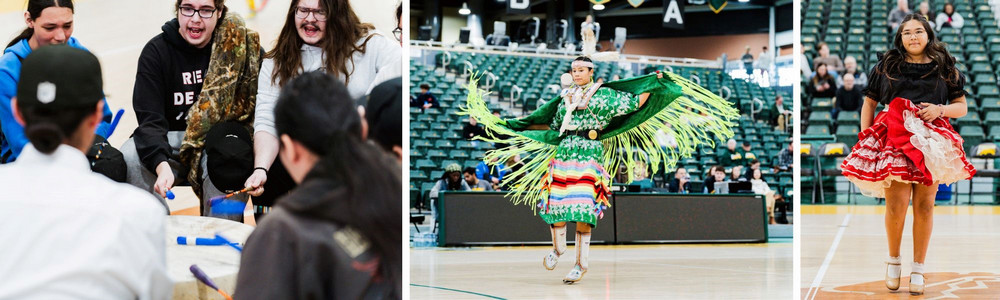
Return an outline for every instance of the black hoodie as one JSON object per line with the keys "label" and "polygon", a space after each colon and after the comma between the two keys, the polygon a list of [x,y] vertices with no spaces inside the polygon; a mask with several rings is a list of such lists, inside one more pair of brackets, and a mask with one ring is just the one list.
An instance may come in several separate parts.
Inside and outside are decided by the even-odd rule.
{"label": "black hoodie", "polygon": [[161,28],[163,32],[150,40],[145,46],[139,58],[133,95],[133,105],[138,123],[133,135],[137,151],[143,165],[153,173],[160,162],[167,161],[171,156],[171,150],[166,135],[168,131],[184,131],[187,125],[186,121],[189,108],[197,101],[209,63],[212,49],[212,42],[200,49],[189,44],[179,33],[179,23],[176,18],[165,23]]}

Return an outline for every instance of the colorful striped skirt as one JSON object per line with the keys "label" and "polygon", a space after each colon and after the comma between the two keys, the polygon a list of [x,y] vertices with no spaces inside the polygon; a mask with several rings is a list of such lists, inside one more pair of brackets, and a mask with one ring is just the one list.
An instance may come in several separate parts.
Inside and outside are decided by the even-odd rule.
{"label": "colorful striped skirt", "polygon": [[550,224],[561,222],[581,222],[596,225],[597,220],[603,216],[603,211],[610,206],[609,202],[611,178],[600,163],[603,153],[603,146],[600,142],[572,136],[566,138],[560,145],[555,157],[549,164],[549,171],[543,183],[548,190],[547,198],[539,203],[539,213],[544,221]]}

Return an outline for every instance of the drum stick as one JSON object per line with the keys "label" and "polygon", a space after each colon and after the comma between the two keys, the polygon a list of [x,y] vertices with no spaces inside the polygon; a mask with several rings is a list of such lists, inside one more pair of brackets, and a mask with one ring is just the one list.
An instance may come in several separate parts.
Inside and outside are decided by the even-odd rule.
{"label": "drum stick", "polygon": [[230,296],[216,286],[214,282],[194,263],[189,269],[197,279],[207,286],[215,290],[221,294],[224,298],[228,300],[233,300]]}

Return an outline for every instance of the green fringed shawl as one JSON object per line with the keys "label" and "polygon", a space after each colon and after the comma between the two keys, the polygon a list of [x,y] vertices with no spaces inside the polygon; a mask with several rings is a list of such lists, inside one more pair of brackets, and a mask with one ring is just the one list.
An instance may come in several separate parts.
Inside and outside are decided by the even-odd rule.
{"label": "green fringed shawl", "polygon": [[[728,139],[734,135],[732,128],[739,117],[739,111],[731,103],[695,84],[673,73],[664,72],[664,78],[659,79],[653,74],[606,83],[600,88],[608,88],[633,94],[651,93],[644,105],[634,112],[612,119],[599,137],[605,148],[602,165],[609,174],[617,174],[620,166],[626,167],[628,174],[633,174],[635,155],[637,151],[645,152],[653,172],[657,172],[660,164],[665,164],[667,169],[673,169],[679,157],[689,157],[702,144],[714,145],[714,139]],[[555,156],[556,149],[562,140],[557,128],[545,130],[527,130],[529,126],[539,124],[549,126],[563,100],[558,96],[527,116],[519,119],[504,120],[492,115],[484,99],[486,93],[478,88],[478,78],[473,75],[467,87],[469,92],[465,106],[460,113],[474,118],[486,128],[489,136],[476,139],[492,142],[505,143],[511,145],[505,148],[488,151],[484,160],[488,162],[503,162],[515,155],[526,152],[535,154],[520,169],[505,177],[504,184],[511,187],[508,195],[515,204],[527,203],[533,207],[548,196],[548,188],[544,186],[549,163]],[[678,147],[664,150],[654,138],[659,130],[675,137]]]}

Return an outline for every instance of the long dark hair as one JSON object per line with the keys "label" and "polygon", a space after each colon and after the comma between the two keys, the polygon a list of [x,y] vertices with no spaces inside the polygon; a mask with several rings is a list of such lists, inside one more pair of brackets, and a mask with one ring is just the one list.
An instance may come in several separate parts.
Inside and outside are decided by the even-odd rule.
{"label": "long dark hair", "polygon": [[326,196],[325,201],[346,201],[350,213],[345,225],[359,232],[371,243],[373,252],[379,257],[378,276],[391,283],[393,299],[401,297],[402,269],[401,235],[402,230],[400,202],[401,196],[401,170],[398,164],[383,151],[361,140],[361,120],[345,85],[332,76],[319,71],[314,71],[303,74],[292,80],[283,88],[275,108],[275,122],[278,135],[286,134],[322,158],[309,174],[310,178],[331,182],[346,190],[347,198]]}
{"label": "long dark hair", "polygon": [[[41,14],[44,9],[51,7],[65,7],[74,10],[74,8],[72,0],[28,0],[27,11],[29,14],[31,19],[37,19]],[[6,46],[7,49],[24,39],[30,38],[33,34],[33,28],[27,27]]]}
{"label": "long dark hair", "polygon": [[[815,84],[819,83],[822,79],[824,81],[829,79],[832,76],[829,71],[829,67],[826,63],[822,62],[821,62],[817,64],[816,69],[816,74],[812,79],[812,83]],[[819,72],[819,68],[822,67],[827,67],[827,69],[826,74],[820,75]]]}
{"label": "long dark hair", "polygon": [[85,118],[95,113],[95,106],[90,106],[75,108],[54,110],[40,107],[26,108],[23,106],[18,106],[18,110],[21,114],[25,122],[25,133],[28,139],[36,149],[45,154],[50,154],[61,144],[71,136],[79,127]]}
{"label": "long dark hair", "polygon": [[[320,0],[320,8],[325,11],[327,18],[323,36],[318,46],[323,50],[325,56],[324,71],[334,75],[344,74],[345,84],[350,82],[350,74],[346,66],[355,52],[365,53],[370,36],[360,46],[355,44],[362,37],[368,35],[369,31],[374,30],[374,26],[368,23],[362,23],[353,10],[348,0]],[[295,12],[300,1],[294,0],[290,4],[285,23],[279,34],[275,48],[266,54],[265,58],[273,58],[275,66],[272,73],[272,84],[283,86],[301,70],[301,50],[303,43],[298,34],[295,24]]]}
{"label": "long dark hair", "polygon": [[920,22],[928,36],[928,42],[924,49],[924,54],[937,64],[930,71],[922,76],[922,79],[932,75],[938,76],[949,86],[955,86],[959,81],[961,75],[955,66],[956,60],[948,51],[945,43],[937,40],[934,30],[926,19],[918,13],[908,15],[903,18],[895,34],[893,44],[893,49],[888,50],[883,56],[876,70],[886,75],[890,83],[898,79],[891,77],[895,74],[901,74],[901,66],[908,54],[903,44],[902,38],[903,24],[909,21],[914,20]]}

